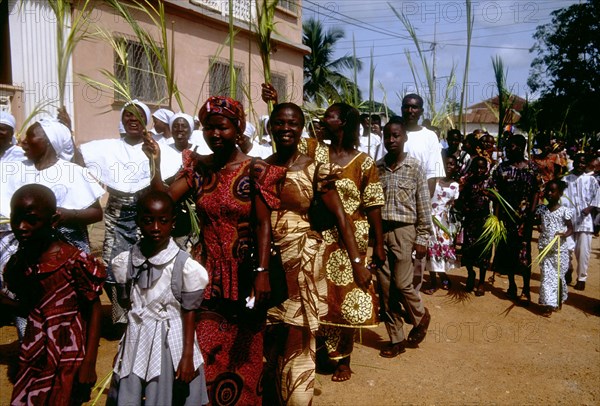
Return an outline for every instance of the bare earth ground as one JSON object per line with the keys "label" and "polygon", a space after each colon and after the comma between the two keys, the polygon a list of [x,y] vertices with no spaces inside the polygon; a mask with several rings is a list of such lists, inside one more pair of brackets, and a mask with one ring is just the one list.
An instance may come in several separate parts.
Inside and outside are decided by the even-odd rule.
{"label": "bare earth ground", "polygon": [[[362,342],[357,342],[352,359],[353,376],[350,381],[335,384],[329,375],[317,375],[314,405],[361,405],[480,404],[519,405],[573,404],[600,405],[600,239],[594,238],[586,290],[581,292],[570,289],[569,298],[563,309],[548,319],[541,316],[537,305],[539,286],[539,271],[535,267],[532,282],[532,305],[528,308],[515,306],[503,297],[508,284],[506,277],[498,277],[483,298],[463,292],[466,275],[464,268],[450,272],[453,286],[449,292],[439,291],[432,296],[423,296],[432,316],[427,337],[418,349],[411,349],[394,359],[385,359],[378,356],[379,347],[388,339],[384,326],[362,332]],[[12,386],[7,377],[8,364],[18,351],[14,326],[0,327],[0,406],[9,405]],[[119,341],[111,332],[108,299],[103,295],[104,324],[97,369],[99,379],[107,376]],[[97,224],[93,230],[93,239],[98,247],[104,231]],[[103,395],[97,404],[105,404]],[[538,252],[534,241],[534,256]]]}

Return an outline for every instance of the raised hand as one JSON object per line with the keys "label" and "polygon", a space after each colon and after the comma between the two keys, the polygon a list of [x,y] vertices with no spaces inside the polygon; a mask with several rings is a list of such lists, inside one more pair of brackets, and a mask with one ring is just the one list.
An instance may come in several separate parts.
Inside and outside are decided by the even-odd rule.
{"label": "raised hand", "polygon": [[262,100],[267,104],[270,100],[274,104],[278,104],[278,96],[277,92],[273,86],[269,83],[263,83],[261,86],[262,89],[261,94]]}

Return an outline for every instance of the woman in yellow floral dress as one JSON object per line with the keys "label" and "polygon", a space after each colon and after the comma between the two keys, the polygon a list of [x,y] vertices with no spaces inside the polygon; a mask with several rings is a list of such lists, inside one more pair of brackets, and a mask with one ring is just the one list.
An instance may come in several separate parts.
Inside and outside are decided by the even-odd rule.
{"label": "woman in yellow floral dress", "polygon": [[[359,257],[360,253],[351,224],[346,215],[335,186],[341,169],[335,164],[318,164],[311,158],[298,152],[297,148],[304,124],[303,111],[294,103],[283,103],[275,106],[270,118],[270,125],[277,152],[266,160],[270,164],[288,168],[284,186],[280,194],[281,204],[278,210],[272,212],[271,218],[274,241],[280,248],[288,286],[288,300],[268,312],[269,325],[265,340],[267,364],[265,370],[263,404],[309,405],[312,401],[314,393],[316,341],[315,336],[319,326],[319,320],[327,314],[327,285],[322,262],[325,248],[321,233],[312,230],[308,217],[308,210],[315,190],[320,192],[325,206],[336,219],[341,238],[345,242],[351,257]],[[370,275],[363,263],[352,266],[361,279],[365,291],[370,283]],[[277,385],[277,391],[268,385]]]}
{"label": "woman in yellow floral dress", "polygon": [[380,210],[384,203],[383,191],[373,159],[369,155],[357,151],[359,132],[359,113],[355,108],[343,103],[337,103],[330,106],[324,114],[322,129],[323,137],[332,141],[326,154],[318,145],[314,150],[316,161],[326,163],[335,163],[342,168],[341,176],[336,182],[336,188],[341,199],[346,215],[353,221],[354,233],[360,253],[358,257],[349,257],[340,240],[336,228],[323,232],[325,243],[324,267],[328,286],[328,314],[321,318],[320,335],[324,341],[330,359],[337,361],[332,381],[345,381],[351,378],[350,357],[353,347],[355,327],[373,327],[377,325],[378,308],[374,291],[371,286],[367,292],[361,289],[361,282],[353,270],[352,263],[368,264],[366,259],[370,228],[374,237],[373,256],[372,261],[377,267],[385,261]]}

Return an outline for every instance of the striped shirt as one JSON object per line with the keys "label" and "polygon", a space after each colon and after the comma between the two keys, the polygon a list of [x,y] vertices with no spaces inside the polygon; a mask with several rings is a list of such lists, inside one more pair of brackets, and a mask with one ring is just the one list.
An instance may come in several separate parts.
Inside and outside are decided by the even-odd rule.
{"label": "striped shirt", "polygon": [[385,197],[385,204],[382,209],[382,217],[384,224],[397,223],[414,224],[416,229],[416,244],[427,246],[429,237],[432,232],[431,213],[431,203],[425,170],[418,160],[408,155],[394,170],[386,164],[385,157],[377,162],[380,180],[383,186]]}

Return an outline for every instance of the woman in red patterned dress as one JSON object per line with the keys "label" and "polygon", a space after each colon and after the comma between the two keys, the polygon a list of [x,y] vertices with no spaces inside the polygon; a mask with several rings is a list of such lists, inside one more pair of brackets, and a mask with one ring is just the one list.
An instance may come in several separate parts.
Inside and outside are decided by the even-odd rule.
{"label": "woman in red patterned dress", "polygon": [[[246,307],[247,292],[252,291],[258,307],[268,298],[270,290],[268,272],[271,233],[270,212],[279,206],[279,192],[285,178],[285,168],[271,166],[260,160],[252,160],[237,147],[245,128],[243,105],[227,97],[210,97],[198,112],[205,140],[214,154],[202,156],[188,150],[183,152],[183,169],[168,191],[175,202],[191,190],[195,197],[197,211],[201,225],[202,241],[193,249],[193,256],[203,264],[209,273],[209,282],[205,292],[197,333],[201,350],[204,356],[210,403],[214,405],[225,404],[255,405],[261,403],[262,383],[261,385],[264,318],[253,316]],[[155,161],[155,168],[159,168],[160,158],[156,143],[147,138],[145,149]],[[258,255],[258,266],[253,270],[246,267],[252,241],[256,241],[255,247]],[[158,170],[154,175],[152,188],[164,189]],[[251,181],[254,185],[255,195],[251,194]]]}
{"label": "woman in red patterned dress", "polygon": [[89,399],[89,392],[96,379],[95,367],[100,331],[100,303],[99,298],[106,275],[103,266],[94,258],[75,247],[59,240],[53,225],[57,219],[55,196],[49,188],[38,184],[31,184],[22,187],[15,192],[11,200],[11,227],[20,245],[19,250],[11,258],[6,266],[5,277],[8,288],[17,295],[20,301],[11,303],[28,315],[26,331],[20,349],[18,369],[10,405],[77,405]]}

